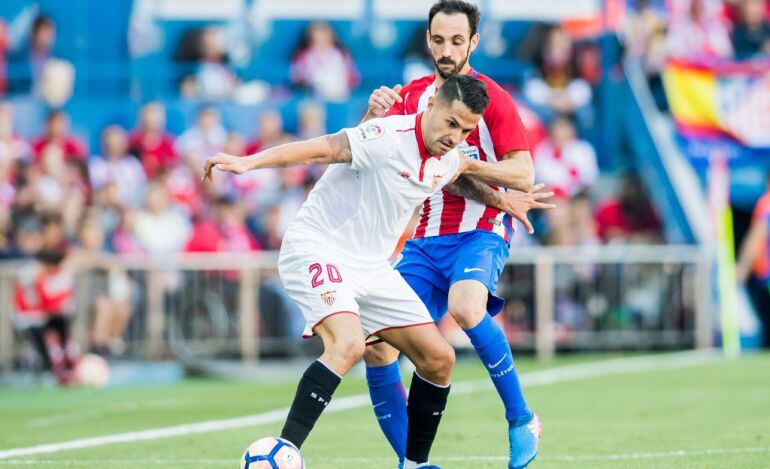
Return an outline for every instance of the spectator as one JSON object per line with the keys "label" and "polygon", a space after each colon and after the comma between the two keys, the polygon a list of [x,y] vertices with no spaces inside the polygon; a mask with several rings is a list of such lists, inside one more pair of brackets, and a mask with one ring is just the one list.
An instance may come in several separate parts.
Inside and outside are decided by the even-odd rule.
{"label": "spectator", "polygon": [[737,278],[740,283],[746,285],[752,303],[759,316],[763,326],[763,346],[770,348],[770,252],[768,248],[770,241],[769,231],[770,223],[770,173],[767,174],[765,191],[755,206],[750,227],[744,239],[740,249],[736,270]]}
{"label": "spectator", "polygon": [[94,190],[99,191],[112,181],[117,187],[121,203],[125,205],[136,206],[140,203],[146,181],[145,174],[141,164],[134,156],[128,153],[128,139],[124,129],[116,125],[112,125],[105,128],[102,133],[102,156],[93,156],[89,162],[89,172],[91,185]]}
{"label": "spectator", "polygon": [[92,212],[83,220],[78,236],[79,245],[73,254],[74,261],[84,267],[89,267],[88,274],[81,280],[86,283],[85,290],[89,292],[87,297],[93,312],[93,325],[91,333],[91,342],[93,351],[100,354],[116,356],[122,354],[126,347],[123,338],[128,321],[131,315],[131,304],[130,299],[131,285],[124,269],[117,262],[93,265],[89,262],[97,258],[106,250],[104,229],[97,214]]}
{"label": "spectator", "polygon": [[78,359],[77,347],[70,335],[71,318],[74,312],[74,276],[61,265],[65,254],[55,250],[42,250],[37,257],[37,261],[26,266],[20,273],[14,296],[16,313],[14,319],[17,329],[27,335],[40,355],[45,369],[52,369],[60,385],[66,385],[71,382],[73,369]]}
{"label": "spectator", "polygon": [[53,212],[54,213],[47,213],[42,215],[41,220],[42,230],[43,250],[53,250],[67,254],[69,250],[69,242],[65,228],[64,220],[61,214]]}
{"label": "spectator", "polygon": [[178,159],[174,151],[174,141],[172,136],[165,131],[166,121],[166,110],[160,102],[150,102],[141,108],[138,126],[130,136],[129,142],[130,152],[136,156],[141,162],[147,177],[153,178],[160,168],[168,168],[178,163]]}
{"label": "spectator", "polygon": [[329,24],[322,22],[317,22],[310,25],[306,31],[303,38],[292,59],[291,68],[291,77],[293,82],[299,86],[308,90],[316,96],[324,100],[335,102],[343,102],[349,97],[351,90],[359,84],[359,75],[351,56],[339,40]]}
{"label": "spectator", "polygon": [[554,27],[548,32],[541,55],[537,57],[536,62],[540,77],[526,81],[524,88],[524,95],[528,103],[549,122],[556,114],[580,114],[582,121],[588,122],[589,107],[592,99],[592,91],[590,85],[584,80],[576,76],[576,69],[573,42],[568,32],[560,27]]}
{"label": "spectator", "polygon": [[205,158],[222,151],[227,137],[227,132],[222,125],[219,111],[214,106],[204,106],[198,113],[196,124],[181,135],[176,142],[176,152],[192,170],[198,172],[202,166]]}
{"label": "spectator", "polygon": [[604,243],[655,243],[661,241],[661,222],[650,204],[643,186],[638,177],[634,175],[628,175],[623,179],[619,197],[612,196],[600,203],[596,211],[596,221],[599,236]]}
{"label": "spectator", "polygon": [[260,117],[258,132],[257,138],[248,143],[245,149],[245,155],[249,155],[293,140],[293,136],[284,131],[284,127],[283,120],[280,112],[276,110],[266,110]]}
{"label": "spectator", "polygon": [[668,55],[675,58],[694,59],[704,59],[726,57],[732,56],[732,48],[726,26],[721,14],[722,1],[696,0],[683,0],[678,3],[679,8],[672,12],[667,34],[666,45]]}
{"label": "spectator", "polygon": [[551,123],[549,136],[536,147],[534,152],[535,172],[539,182],[544,183],[555,192],[557,196],[570,197],[585,189],[589,189],[596,182],[599,173],[595,151],[589,142],[577,138],[574,124],[567,116],[559,116]]}
{"label": "spectator", "polygon": [[144,252],[144,247],[140,244],[136,234],[136,226],[137,212],[129,208],[120,212],[120,221],[118,226],[112,233],[110,243],[112,250],[120,254],[132,254]]}
{"label": "spectator", "polygon": [[26,160],[29,156],[29,145],[19,135],[14,132],[14,108],[8,103],[0,103],[0,164],[6,165],[10,165],[20,160]]}
{"label": "spectator", "polygon": [[546,212],[546,229],[544,238],[545,244],[561,246],[588,246],[598,244],[595,225],[593,221],[592,205],[586,192],[579,192],[569,199],[563,198],[555,203],[555,208]]}
{"label": "spectator", "polygon": [[326,113],[324,107],[314,102],[308,101],[300,104],[298,115],[298,139],[303,140],[318,137],[326,134]]}
{"label": "spectator", "polygon": [[220,197],[214,203],[214,217],[212,221],[202,220],[197,223],[192,235],[188,241],[185,250],[189,252],[249,252],[259,250],[260,246],[247,227],[243,210],[231,197]]}
{"label": "spectator", "polygon": [[735,52],[736,59],[746,59],[761,55],[770,55],[770,23],[765,16],[766,2],[763,0],[740,0],[740,16],[734,27],[732,34],[732,41]]}
{"label": "spectator", "polygon": [[24,66],[26,70],[18,69],[14,74],[12,69],[11,79],[9,83],[12,92],[28,93],[39,90],[41,81],[46,65],[53,56],[53,50],[56,38],[56,26],[52,19],[39,14],[33,21],[27,46],[14,53],[13,61]]}
{"label": "spectator", "polygon": [[666,59],[666,53],[665,18],[663,12],[654,7],[652,0],[636,0],[636,10],[629,14],[625,35],[627,49],[630,56],[641,63],[657,107],[661,110],[666,110],[667,106],[666,98],[661,75]]}
{"label": "spectator", "polygon": [[228,62],[224,46],[224,39],[221,29],[213,27],[208,27],[203,30],[198,37],[197,69],[193,81],[188,79],[183,83],[182,94],[186,97],[193,97],[205,100],[225,100],[231,97],[236,85],[236,77]]}
{"label": "spectator", "polygon": [[47,116],[45,129],[43,134],[34,141],[32,145],[35,161],[40,162],[43,158],[44,151],[51,147],[55,147],[59,149],[64,157],[65,161],[71,161],[84,162],[86,154],[84,147],[81,142],[70,133],[70,122],[69,117],[64,111],[58,110],[54,110]]}
{"label": "spectator", "polygon": [[172,254],[181,252],[190,234],[190,222],[183,212],[170,204],[168,190],[159,184],[151,184],[146,191],[146,208],[137,214],[133,229],[137,241],[144,251],[154,255]]}

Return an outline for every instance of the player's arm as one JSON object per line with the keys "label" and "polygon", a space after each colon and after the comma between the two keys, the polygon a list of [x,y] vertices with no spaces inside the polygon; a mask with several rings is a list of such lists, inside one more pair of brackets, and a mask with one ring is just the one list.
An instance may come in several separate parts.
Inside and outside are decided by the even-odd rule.
{"label": "player's arm", "polygon": [[348,136],[343,130],[335,134],[323,136],[307,140],[280,145],[252,155],[242,157],[220,153],[207,159],[204,166],[204,173],[203,178],[211,180],[214,167],[219,170],[240,174],[253,170],[268,168],[282,168],[306,164],[323,164],[348,163],[352,161],[352,153]]}
{"label": "player's arm", "polygon": [[529,150],[507,152],[501,161],[493,164],[468,157],[463,158],[460,165],[460,172],[468,176],[472,176],[494,185],[526,192],[531,191],[534,183],[534,168]]}
{"label": "player's arm", "polygon": [[445,186],[447,190],[459,196],[473,199],[486,205],[495,207],[504,211],[522,223],[530,234],[535,232],[527,217],[527,212],[532,209],[549,210],[556,207],[552,204],[540,202],[553,196],[553,192],[538,192],[544,187],[543,183],[532,187],[531,191],[525,192],[514,190],[506,192],[499,192],[488,185],[474,178],[461,174],[456,179]]}

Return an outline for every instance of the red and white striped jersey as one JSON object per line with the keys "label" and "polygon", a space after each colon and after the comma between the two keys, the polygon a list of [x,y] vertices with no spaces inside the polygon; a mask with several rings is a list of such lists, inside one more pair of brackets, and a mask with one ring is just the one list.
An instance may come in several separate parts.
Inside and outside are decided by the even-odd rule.
{"label": "red and white striped jersey", "polygon": [[[490,162],[498,162],[507,152],[524,150],[529,151],[525,130],[513,100],[509,94],[490,78],[471,69],[468,74],[485,82],[490,101],[477,127],[458,148],[466,156]],[[414,237],[418,238],[465,232],[477,229],[484,229],[497,233],[509,242],[513,231],[512,218],[504,212],[496,208],[484,205],[474,200],[457,196],[444,189],[436,192],[423,203]],[[412,81],[401,89],[402,102],[394,104],[386,115],[402,114],[406,115],[424,111],[427,107],[429,98],[436,93],[435,74]],[[504,188],[490,186],[503,192]]]}

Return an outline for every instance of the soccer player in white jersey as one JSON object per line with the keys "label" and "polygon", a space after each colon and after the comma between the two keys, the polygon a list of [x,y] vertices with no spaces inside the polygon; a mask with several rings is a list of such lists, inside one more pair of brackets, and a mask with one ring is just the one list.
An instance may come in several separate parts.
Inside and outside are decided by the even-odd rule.
{"label": "soccer player in white jersey", "polygon": [[440,334],[422,301],[387,261],[414,209],[427,197],[453,181],[461,172],[494,183],[499,177],[494,166],[464,156],[455,148],[476,126],[488,102],[485,83],[464,75],[447,80],[422,114],[376,119],[336,134],[279,146],[244,158],[219,153],[205,162],[204,177],[211,178],[213,168],[238,174],[255,169],[317,163],[339,163],[327,169],[290,226],[281,246],[278,270],[284,286],[307,320],[305,336],[320,335],[325,352],[308,368],[301,379],[281,436],[300,448],[347,371],[362,358],[366,342],[384,341],[407,355],[416,366],[410,390],[407,411],[409,419],[404,468],[429,467],[428,455],[446,404],[454,358],[453,350]]}
{"label": "soccer player in white jersey", "polygon": [[[444,190],[436,192],[423,204],[414,237],[407,242],[395,267],[423,301],[434,319],[438,321],[448,312],[465,332],[485,366],[504,405],[510,451],[509,468],[513,469],[527,466],[536,457],[541,423],[526,404],[506,336],[492,318],[503,309],[503,300],[494,294],[501,273],[509,256],[508,244],[513,231],[511,216],[496,208]],[[428,16],[426,40],[434,61],[436,73],[413,81],[403,87],[382,87],[371,94],[366,119],[387,115],[411,114],[421,111],[439,86],[454,75],[470,75],[485,82],[490,101],[477,126],[457,148],[464,154],[494,164],[503,175],[498,185],[526,191],[532,190],[534,170],[523,126],[511,96],[492,80],[474,70],[468,61],[479,40],[477,28],[481,14],[476,6],[464,1],[444,0],[433,5]],[[398,352],[386,344],[379,344],[366,350],[367,381],[378,422],[399,458],[403,459],[407,427],[406,398],[397,361]],[[531,231],[526,218],[517,217]]]}

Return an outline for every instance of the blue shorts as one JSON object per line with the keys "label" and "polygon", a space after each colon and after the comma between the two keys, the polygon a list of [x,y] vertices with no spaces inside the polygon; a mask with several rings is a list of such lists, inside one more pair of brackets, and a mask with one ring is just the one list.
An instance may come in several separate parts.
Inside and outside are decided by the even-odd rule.
{"label": "blue shorts", "polygon": [[457,234],[407,240],[402,252],[394,262],[394,267],[403,277],[425,304],[434,320],[438,322],[447,312],[448,294],[450,286],[458,281],[471,279],[481,282],[489,291],[487,310],[492,317],[503,309],[504,300],[494,295],[499,278],[509,256],[509,248],[503,238],[497,234],[481,229]]}

